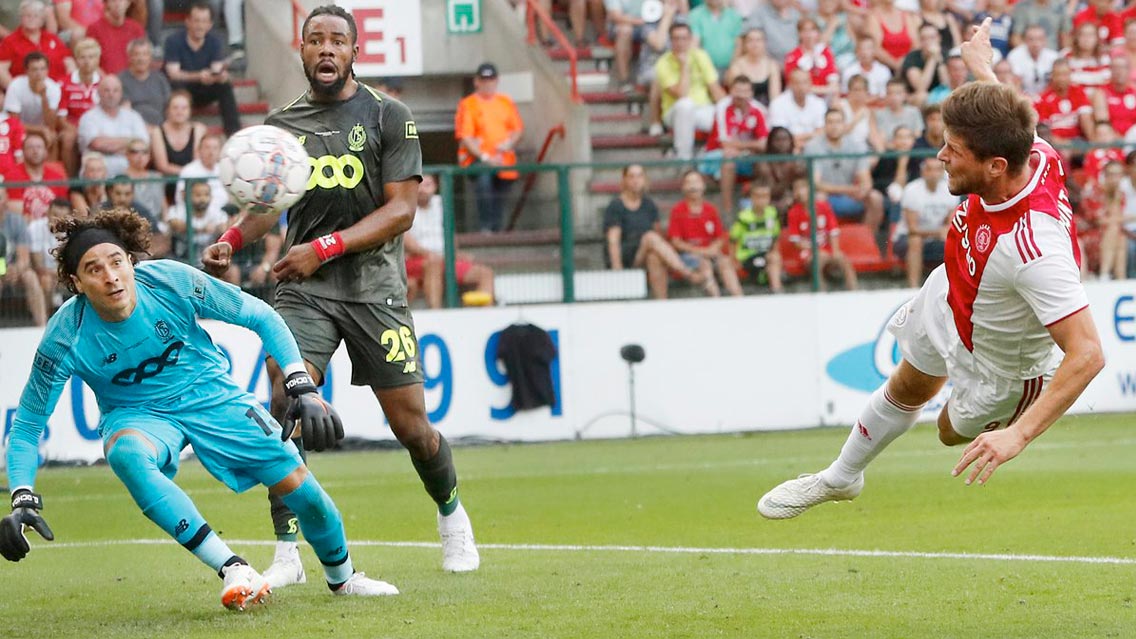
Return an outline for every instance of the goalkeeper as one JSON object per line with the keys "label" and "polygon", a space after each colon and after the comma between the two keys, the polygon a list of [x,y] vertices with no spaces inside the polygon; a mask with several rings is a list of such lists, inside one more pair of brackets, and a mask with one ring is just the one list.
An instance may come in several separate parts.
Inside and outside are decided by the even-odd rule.
{"label": "goalkeeper", "polygon": [[[236,610],[265,601],[270,589],[266,581],[213,532],[186,493],[173,482],[182,449],[191,444],[205,469],[236,493],[262,483],[295,512],[301,528],[323,566],[330,590],[343,595],[397,595],[396,587],[353,571],[341,518],[333,502],[305,466],[289,436],[298,427],[304,439],[331,442],[343,435],[338,415],[320,398],[302,362],[296,343],[279,315],[263,302],[181,263],[164,260],[135,264],[149,250],[149,223],[129,211],[118,209],[91,217],[59,219],[51,227],[61,240],[55,251],[60,282],[77,294],[59,309],[47,326],[15,417],[6,458],[13,511],[0,521],[0,554],[12,562],[25,558],[30,550],[24,531],[26,526],[50,541],[54,536],[40,513],[44,501],[33,492],[40,439],[65,384],[74,374],[94,390],[102,414],[98,427],[107,461],[145,515],[223,579],[222,604]],[[229,363],[199,323],[199,318],[222,320],[257,332],[271,355],[283,365],[290,404],[284,429],[229,377]]]}

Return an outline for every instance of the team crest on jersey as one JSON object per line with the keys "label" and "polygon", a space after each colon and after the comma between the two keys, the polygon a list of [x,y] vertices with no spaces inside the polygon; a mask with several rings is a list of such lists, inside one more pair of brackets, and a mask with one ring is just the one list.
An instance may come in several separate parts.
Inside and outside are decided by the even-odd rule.
{"label": "team crest on jersey", "polygon": [[365,128],[358,122],[350,131],[348,135],[348,149],[353,152],[359,152],[364,149],[367,137]]}
{"label": "team crest on jersey", "polygon": [[155,330],[158,337],[163,343],[167,342],[174,336],[171,329],[165,320],[158,320],[155,324]]}
{"label": "team crest on jersey", "polygon": [[975,247],[980,253],[984,253],[988,251],[991,245],[993,235],[991,227],[987,224],[982,224],[977,230],[975,236]]}
{"label": "team crest on jersey", "polygon": [[306,134],[302,135],[301,135],[297,138],[300,145],[303,146],[306,142],[307,135]]}
{"label": "team crest on jersey", "polygon": [[405,139],[418,139],[419,137],[416,125],[414,121],[407,121],[405,124]]}

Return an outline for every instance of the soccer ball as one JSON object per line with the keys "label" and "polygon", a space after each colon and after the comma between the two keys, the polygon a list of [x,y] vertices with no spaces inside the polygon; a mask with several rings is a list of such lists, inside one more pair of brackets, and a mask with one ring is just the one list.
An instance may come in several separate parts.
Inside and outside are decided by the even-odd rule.
{"label": "soccer ball", "polygon": [[218,168],[220,179],[235,203],[255,214],[277,214],[295,203],[304,194],[311,170],[308,154],[295,136],[277,127],[269,125],[257,125],[245,128],[235,134],[223,146]]}

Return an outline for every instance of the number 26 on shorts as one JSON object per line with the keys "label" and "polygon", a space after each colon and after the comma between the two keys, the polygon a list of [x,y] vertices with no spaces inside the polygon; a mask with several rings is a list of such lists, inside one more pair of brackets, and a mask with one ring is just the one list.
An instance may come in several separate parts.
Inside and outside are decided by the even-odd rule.
{"label": "number 26 on shorts", "polygon": [[386,363],[404,362],[403,373],[412,373],[417,371],[417,345],[412,330],[407,326],[403,325],[396,329],[385,330],[380,337],[380,344],[387,349]]}

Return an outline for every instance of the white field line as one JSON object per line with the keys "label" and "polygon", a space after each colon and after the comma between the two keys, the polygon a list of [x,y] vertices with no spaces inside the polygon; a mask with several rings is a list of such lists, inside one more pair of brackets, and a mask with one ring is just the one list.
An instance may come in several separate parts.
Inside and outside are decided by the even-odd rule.
{"label": "white field line", "polygon": [[[734,459],[613,466],[597,466],[589,468],[548,468],[530,471],[508,471],[479,474],[475,472],[463,473],[460,479],[467,481],[518,479],[549,477],[582,477],[608,475],[631,475],[664,472],[707,471],[722,469],[817,463],[819,459],[828,460],[838,449],[821,451],[807,456],[781,457],[774,460],[767,457],[757,457],[749,459]],[[1136,437],[1114,440],[1080,440],[1064,442],[1039,442],[1032,444],[1030,450],[1050,450],[1083,449],[1105,447],[1113,449],[1136,445]],[[51,503],[115,499],[128,495],[124,489],[109,493],[84,493],[51,495]],[[383,473],[374,477],[321,482],[325,489],[334,490],[349,488],[373,486],[380,481],[381,476],[395,473]],[[936,443],[923,449],[892,451],[886,454],[888,459],[919,458],[944,455],[944,449]],[[229,489],[220,485],[207,488],[185,489],[186,494],[192,496],[232,494]],[[949,478],[949,467],[944,467],[943,476]]]}
{"label": "white field line", "polygon": [[[714,548],[626,545],[519,544],[483,544],[477,544],[480,549],[512,551],[578,553],[706,554],[721,555],[785,555],[874,558],[935,559],[1052,563],[1123,565],[1136,565],[1136,558],[1097,556],[1073,556],[995,553],[933,552],[843,549],[743,548]],[[130,539],[80,542],[36,543],[35,550],[90,548],[112,546],[147,545],[176,545],[171,539]],[[427,548],[439,548],[440,544],[436,542],[352,540],[348,543],[355,547]],[[233,546],[274,546],[276,542],[269,540],[225,540]]]}

